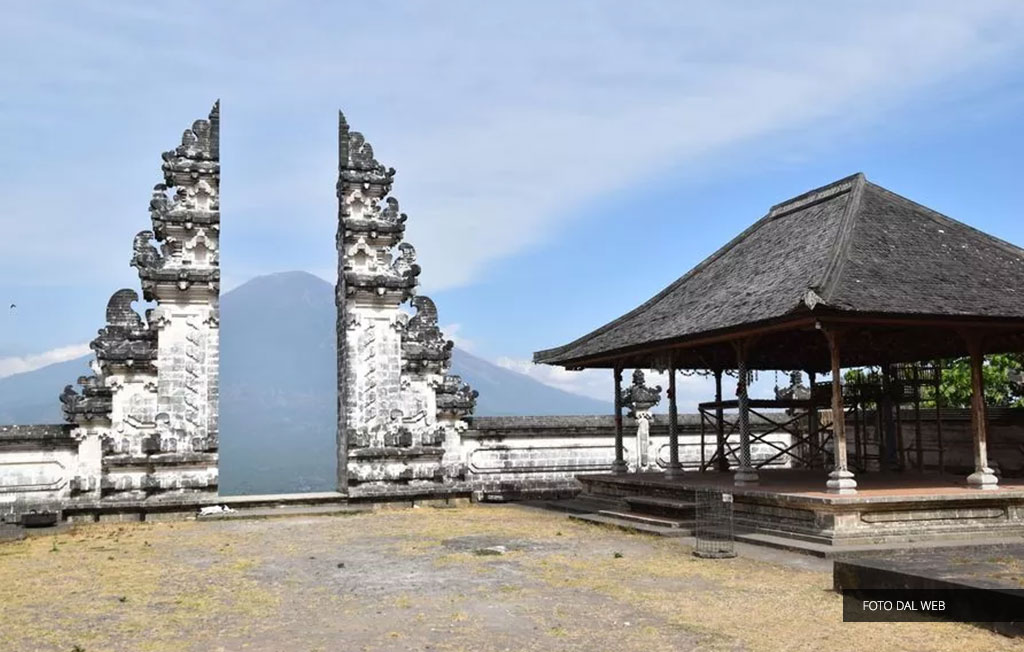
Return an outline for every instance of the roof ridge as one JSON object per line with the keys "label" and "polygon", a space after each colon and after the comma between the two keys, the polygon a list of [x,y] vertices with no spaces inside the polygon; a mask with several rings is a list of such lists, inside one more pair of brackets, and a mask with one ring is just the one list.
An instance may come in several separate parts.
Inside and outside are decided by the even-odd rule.
{"label": "roof ridge", "polygon": [[831,198],[849,190],[856,181],[864,178],[863,173],[859,172],[805,192],[774,205],[769,209],[769,214],[775,217],[799,210],[808,206]]}
{"label": "roof ridge", "polygon": [[818,283],[810,288],[818,294],[825,305],[829,304],[842,272],[852,238],[853,226],[855,222],[855,217],[860,208],[863,193],[867,180],[863,173],[859,172],[846,178],[852,183],[851,195],[845,208],[826,267]]}

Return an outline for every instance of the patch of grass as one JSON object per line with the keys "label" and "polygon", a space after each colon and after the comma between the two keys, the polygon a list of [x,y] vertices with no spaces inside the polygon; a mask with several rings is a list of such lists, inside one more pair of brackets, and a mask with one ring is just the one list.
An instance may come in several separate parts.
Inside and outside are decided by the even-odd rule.
{"label": "patch of grass", "polygon": [[[569,522],[561,515],[508,505],[436,510],[390,510],[347,517],[262,521],[97,524],[56,536],[56,543],[39,536],[0,546],[0,586],[4,587],[4,627],[0,629],[0,650],[40,649],[169,652],[181,649],[182,632],[196,649],[242,649],[256,641],[270,649],[332,649],[324,641],[359,638],[367,649],[422,649],[428,644],[446,650],[525,649],[613,649],[625,652],[671,652],[681,649],[813,650],[834,649],[855,652],[956,649],[971,652],[1014,649],[1014,641],[970,626],[951,623],[841,623],[841,598],[830,591],[830,575],[741,558],[727,561],[696,559],[681,542]],[[466,537],[527,542],[528,548],[492,558],[448,550],[443,541]],[[387,619],[397,609],[409,609],[402,623]],[[335,569],[342,555],[350,567],[342,573]],[[61,601],[53,600],[54,585],[61,586]],[[538,644],[525,643],[531,633]]]}

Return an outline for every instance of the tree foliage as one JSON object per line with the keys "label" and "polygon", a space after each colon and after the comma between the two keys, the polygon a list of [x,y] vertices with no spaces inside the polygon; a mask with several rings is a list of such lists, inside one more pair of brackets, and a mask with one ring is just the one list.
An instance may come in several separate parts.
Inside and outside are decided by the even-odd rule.
{"label": "tree foliage", "polygon": [[[1024,407],[1024,354],[995,354],[986,356],[983,371],[986,404],[990,406],[1007,407]],[[943,361],[940,389],[942,407],[969,407],[972,393],[970,359],[965,357]],[[847,370],[844,374],[845,383],[878,382],[878,371],[858,368]],[[921,397],[924,405],[934,404],[934,387],[924,386]]]}
{"label": "tree foliage", "polygon": [[[1024,407],[1024,384],[1020,375],[1024,369],[1024,354],[994,354],[986,357],[983,369],[984,391],[987,405],[1003,407]],[[972,390],[970,363],[969,358],[959,358],[947,362],[943,370],[940,388],[943,405],[951,407],[969,407]]]}

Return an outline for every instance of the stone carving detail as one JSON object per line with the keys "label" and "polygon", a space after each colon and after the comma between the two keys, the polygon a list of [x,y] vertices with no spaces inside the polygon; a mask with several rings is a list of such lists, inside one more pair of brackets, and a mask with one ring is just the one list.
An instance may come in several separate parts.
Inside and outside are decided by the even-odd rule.
{"label": "stone carving detail", "polygon": [[407,323],[402,345],[403,359],[403,370],[413,373],[443,374],[449,366],[454,342],[445,338],[438,325],[438,314],[435,304],[430,298],[421,295],[413,298],[410,303],[418,311]]}
{"label": "stone carving detail", "polygon": [[134,252],[131,265],[140,270],[154,270],[163,268],[164,259],[158,250],[151,243],[155,236],[152,231],[145,230],[140,232],[136,235],[133,247]]}
{"label": "stone carving detail", "polygon": [[776,388],[775,393],[776,399],[783,400],[806,400],[810,398],[811,394],[810,389],[802,383],[802,373],[798,371],[792,371],[790,374],[790,383],[787,387],[781,388]]}
{"label": "stone carving detail", "polygon": [[[395,484],[453,482],[464,473],[446,449],[440,449],[448,434],[466,426],[461,419],[472,412],[477,394],[456,376],[449,376],[452,343],[440,331],[436,306],[429,298],[415,294],[421,271],[413,245],[403,240],[407,215],[401,212],[398,200],[389,195],[396,170],[382,166],[375,158],[372,147],[361,134],[351,131],[345,117],[339,113],[339,224],[338,228],[339,276],[336,300],[338,306],[339,408],[339,489],[362,491],[384,491]],[[411,317],[402,308],[407,304],[416,311]]]}
{"label": "stone carving detail", "polygon": [[479,393],[474,390],[457,375],[446,375],[441,383],[437,388],[437,402],[439,415],[452,416],[459,418],[472,414]]}
{"label": "stone carving detail", "polygon": [[82,388],[81,395],[70,385],[65,386],[60,398],[65,419],[69,422],[90,421],[99,418],[108,418],[111,410],[113,390],[104,386],[101,380],[95,376],[83,376],[78,378],[78,383]]}
{"label": "stone carving detail", "polygon": [[650,423],[653,419],[653,415],[650,410],[660,402],[662,386],[647,387],[644,372],[637,368],[632,375],[632,384],[622,392],[622,405],[630,410],[629,415],[637,421],[635,471],[649,470],[653,464],[649,452],[650,430]]}
{"label": "stone carving detail", "polygon": [[[75,424],[82,437],[96,437],[103,457],[99,478],[79,477],[75,483],[80,492],[95,491],[105,500],[143,499],[155,493],[171,491],[217,491],[217,378],[219,303],[219,104],[215,104],[207,120],[198,120],[183,134],[180,145],[162,155],[162,182],[155,186],[149,207],[153,230],[141,230],[134,238],[130,263],[138,272],[145,300],[158,304],[142,318],[132,306],[140,297],[133,289],[118,290],[107,303],[106,325],[90,345],[95,355],[94,375],[80,378],[81,394],[69,385],[59,397],[67,420]],[[179,463],[188,460],[188,471],[180,470]],[[143,476],[138,473],[139,467],[149,469]]]}
{"label": "stone carving detail", "polygon": [[111,296],[106,309],[107,326],[100,330],[97,337],[90,343],[90,348],[95,352],[97,360],[101,366],[113,363],[122,363],[130,367],[138,363],[151,363],[156,357],[156,337],[132,306],[139,298],[137,293],[130,289],[122,289]]}
{"label": "stone carving detail", "polygon": [[635,418],[637,412],[649,410],[660,402],[662,386],[647,387],[644,371],[637,369],[633,372],[631,385],[622,392],[622,405],[630,410],[630,416]]}

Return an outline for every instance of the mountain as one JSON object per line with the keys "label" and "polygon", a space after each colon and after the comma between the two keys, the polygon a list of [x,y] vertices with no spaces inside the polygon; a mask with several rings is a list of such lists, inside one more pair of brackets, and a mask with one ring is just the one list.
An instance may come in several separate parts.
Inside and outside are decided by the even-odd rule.
{"label": "mountain", "polygon": [[475,416],[567,415],[610,414],[614,410],[611,403],[567,392],[539,382],[521,373],[506,369],[456,348],[453,352],[451,373],[458,374],[480,393],[475,410]]}
{"label": "mountain", "polygon": [[48,423],[61,423],[63,419],[58,396],[66,385],[74,385],[80,376],[92,374],[88,365],[93,356],[89,355],[80,358],[53,364],[28,372],[0,378],[0,425]]}
{"label": "mountain", "polygon": [[[221,493],[228,494],[265,493],[329,490],[334,487],[336,414],[335,306],[333,285],[305,272],[290,272],[257,277],[221,297]],[[477,416],[611,413],[610,404],[553,388],[455,348],[451,368],[480,392],[476,412]],[[0,424],[61,422],[58,396],[63,387],[86,373],[91,356],[87,356],[0,379]]]}

